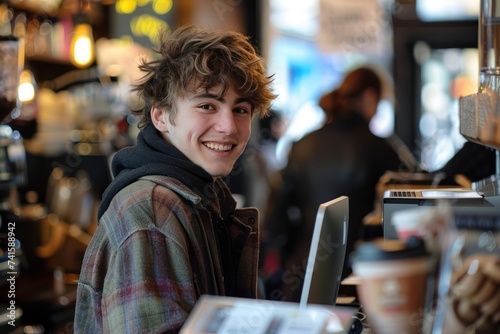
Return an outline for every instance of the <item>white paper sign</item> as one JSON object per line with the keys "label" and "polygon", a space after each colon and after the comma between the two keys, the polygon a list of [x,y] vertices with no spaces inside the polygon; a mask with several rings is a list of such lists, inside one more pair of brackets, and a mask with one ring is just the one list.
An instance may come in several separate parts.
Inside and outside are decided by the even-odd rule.
{"label": "white paper sign", "polygon": [[319,25],[318,42],[321,49],[328,52],[375,54],[387,53],[390,22],[387,16],[388,15],[379,4],[377,0],[320,0],[319,15]]}

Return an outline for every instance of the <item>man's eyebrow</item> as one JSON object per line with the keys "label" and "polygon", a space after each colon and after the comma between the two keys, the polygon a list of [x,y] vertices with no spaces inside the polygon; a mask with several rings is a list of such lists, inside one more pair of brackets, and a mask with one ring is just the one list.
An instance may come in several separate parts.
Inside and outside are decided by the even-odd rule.
{"label": "man's eyebrow", "polygon": [[193,95],[190,99],[192,100],[197,99],[208,98],[224,101],[223,97],[218,95],[219,94],[213,94],[206,92],[200,92],[200,93]]}
{"label": "man's eyebrow", "polygon": [[245,97],[239,97],[241,98],[237,98],[235,102],[238,103],[248,103],[252,105],[253,105],[250,99]]}
{"label": "man's eyebrow", "polygon": [[[214,94],[206,92],[202,92],[193,96],[191,99],[192,100],[196,99],[209,98],[217,100],[221,102],[225,102],[225,101],[224,97],[219,95],[220,94]],[[249,98],[244,97],[240,97],[236,99],[235,103],[248,103],[252,104]]]}

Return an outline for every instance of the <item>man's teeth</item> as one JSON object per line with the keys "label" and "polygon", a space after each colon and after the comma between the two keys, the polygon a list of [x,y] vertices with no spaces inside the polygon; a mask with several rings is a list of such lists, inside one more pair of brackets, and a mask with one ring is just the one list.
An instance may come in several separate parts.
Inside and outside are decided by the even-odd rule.
{"label": "man's teeth", "polygon": [[232,145],[224,145],[211,143],[207,143],[204,145],[211,149],[218,151],[229,151],[231,149]]}

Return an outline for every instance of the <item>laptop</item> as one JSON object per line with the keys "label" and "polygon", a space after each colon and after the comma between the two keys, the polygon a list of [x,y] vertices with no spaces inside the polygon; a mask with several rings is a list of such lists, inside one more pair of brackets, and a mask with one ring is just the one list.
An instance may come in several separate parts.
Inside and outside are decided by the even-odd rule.
{"label": "laptop", "polygon": [[424,209],[430,206],[434,206],[441,202],[445,202],[454,207],[474,208],[481,207],[490,207],[494,205],[490,203],[482,195],[475,190],[468,188],[430,188],[426,189],[392,189],[385,191],[383,199],[383,210],[382,214],[383,228],[383,236],[387,239],[398,239],[397,231],[392,223],[392,218],[394,213],[401,210],[416,209]]}
{"label": "laptop", "polygon": [[329,305],[331,306],[336,304],[346,253],[347,239],[349,216],[349,200],[347,196],[342,196],[320,205],[317,212],[306,270],[300,303],[301,308],[308,304]]}
{"label": "laptop", "polygon": [[234,334],[247,333],[278,334],[344,334],[349,332],[357,308],[342,306],[308,305],[303,308],[297,303],[278,301],[251,299],[219,296],[203,295],[198,301],[179,334]]}

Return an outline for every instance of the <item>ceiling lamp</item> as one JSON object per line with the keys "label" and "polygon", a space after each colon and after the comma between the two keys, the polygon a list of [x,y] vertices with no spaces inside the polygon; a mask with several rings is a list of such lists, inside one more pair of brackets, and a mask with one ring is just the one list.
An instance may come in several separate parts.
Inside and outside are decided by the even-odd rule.
{"label": "ceiling lamp", "polygon": [[35,97],[36,87],[36,83],[33,74],[30,70],[23,70],[20,76],[18,90],[18,96],[19,100],[23,103],[27,103],[33,101]]}
{"label": "ceiling lamp", "polygon": [[87,21],[86,15],[82,12],[80,6],[80,10],[75,19],[75,26],[72,33],[72,37],[70,47],[70,59],[73,65],[79,68],[86,68],[95,62],[95,45],[91,25]]}

